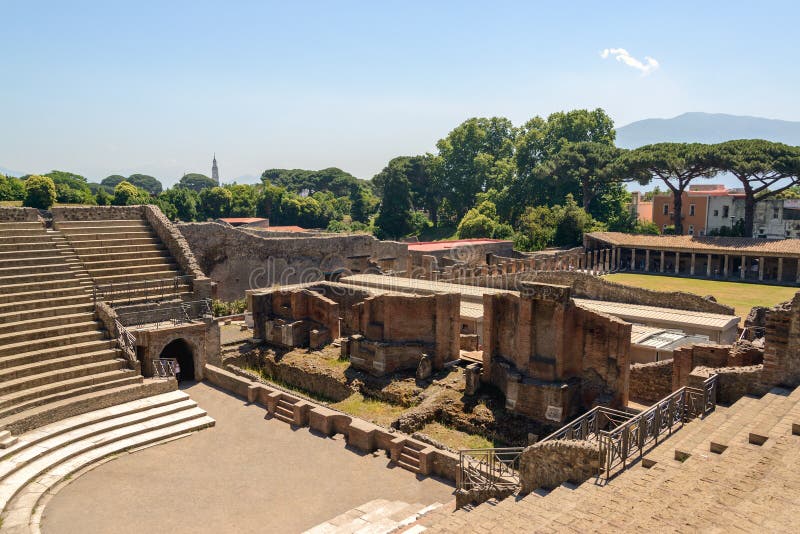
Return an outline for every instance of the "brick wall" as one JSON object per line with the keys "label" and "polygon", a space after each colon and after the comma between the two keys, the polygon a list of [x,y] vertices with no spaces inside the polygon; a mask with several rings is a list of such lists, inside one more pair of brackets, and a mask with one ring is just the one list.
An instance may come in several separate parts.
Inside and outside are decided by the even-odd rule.
{"label": "brick wall", "polygon": [[598,473],[600,465],[599,460],[600,453],[598,444],[586,441],[562,440],[552,440],[534,444],[524,450],[520,459],[520,480],[523,493],[529,493],[539,488],[548,489],[553,489],[566,482],[574,484],[581,484]]}
{"label": "brick wall", "polygon": [[641,364],[633,364],[630,366],[629,389],[629,398],[635,401],[650,404],[654,403],[670,394],[672,390],[672,382],[673,360],[665,360],[657,362]]}
{"label": "brick wall", "polygon": [[763,366],[764,364],[763,379],[767,384],[795,387],[800,385],[800,293],[796,293],[792,301],[771,308],[766,314],[766,328]]}
{"label": "brick wall", "polygon": [[41,221],[39,210],[34,208],[22,207],[10,207],[0,206],[0,222],[32,222]]}

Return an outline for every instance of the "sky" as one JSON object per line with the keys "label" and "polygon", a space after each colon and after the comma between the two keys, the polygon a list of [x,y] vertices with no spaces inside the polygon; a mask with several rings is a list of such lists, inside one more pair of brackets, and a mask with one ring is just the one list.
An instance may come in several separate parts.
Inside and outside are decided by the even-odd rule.
{"label": "sky", "polygon": [[222,182],[253,181],[267,168],[341,168],[361,178],[371,178],[393,157],[435,151],[435,143],[465,119],[476,116],[506,116],[519,126],[532,117],[575,108],[604,108],[619,126],[645,118],[675,116],[691,110],[800,120],[797,27],[800,3],[764,1],[644,2],[426,1],[246,2],[164,1],[45,2],[0,0],[3,34],[0,45],[0,168],[26,173],[69,170],[95,181],[112,174],[146,173],[172,185],[185,171],[210,174],[212,154],[216,153]]}

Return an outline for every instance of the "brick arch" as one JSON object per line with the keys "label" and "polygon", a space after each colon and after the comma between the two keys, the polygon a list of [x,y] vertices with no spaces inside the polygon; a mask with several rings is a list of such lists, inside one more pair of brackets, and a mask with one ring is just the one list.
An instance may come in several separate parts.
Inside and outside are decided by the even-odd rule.
{"label": "brick arch", "polygon": [[194,375],[191,379],[202,380],[203,352],[203,345],[193,336],[188,336],[183,332],[177,332],[160,340],[152,352],[154,358],[158,358],[169,344],[179,340],[183,341],[190,348],[194,371]]}

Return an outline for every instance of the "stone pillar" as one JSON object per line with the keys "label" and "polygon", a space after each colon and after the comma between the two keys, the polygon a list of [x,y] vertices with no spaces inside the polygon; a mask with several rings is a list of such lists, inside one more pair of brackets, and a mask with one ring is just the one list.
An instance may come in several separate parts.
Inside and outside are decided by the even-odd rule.
{"label": "stone pillar", "polygon": [[758,277],[759,281],[763,281],[764,277],[765,263],[765,258],[760,256],[759,261],[759,266]]}
{"label": "stone pillar", "polygon": [[663,251],[660,251],[660,272],[663,273],[665,272],[665,251],[661,250]]}
{"label": "stone pillar", "polygon": [[675,266],[674,270],[675,274],[679,274],[680,270],[680,252],[675,252]]}
{"label": "stone pillar", "polygon": [[741,260],[740,279],[744,280],[746,275],[747,268],[746,261],[746,256],[742,255]]}
{"label": "stone pillar", "polygon": [[712,266],[711,268],[712,262],[712,255],[708,253],[707,257],[706,274],[706,276],[710,278],[712,273]]}
{"label": "stone pillar", "polygon": [[797,263],[796,278],[796,282],[799,283],[800,283],[800,258],[798,258]]}
{"label": "stone pillar", "polygon": [[649,272],[650,256],[650,249],[646,249],[645,252],[645,272]]}
{"label": "stone pillar", "polygon": [[783,258],[779,256],[778,260],[777,275],[777,280],[778,282],[782,282],[783,274]]}
{"label": "stone pillar", "polygon": [[631,271],[635,271],[636,269],[636,249],[632,247],[631,252]]}
{"label": "stone pillar", "polygon": [[726,253],[726,255],[724,255],[724,263],[723,274],[726,279],[729,275],[729,257]]}
{"label": "stone pillar", "polygon": [[690,275],[693,276],[695,275],[696,255],[695,253],[691,253],[690,266]]}
{"label": "stone pillar", "polygon": [[585,255],[584,265],[584,269],[588,272],[590,271],[591,265],[591,252],[587,251]]}

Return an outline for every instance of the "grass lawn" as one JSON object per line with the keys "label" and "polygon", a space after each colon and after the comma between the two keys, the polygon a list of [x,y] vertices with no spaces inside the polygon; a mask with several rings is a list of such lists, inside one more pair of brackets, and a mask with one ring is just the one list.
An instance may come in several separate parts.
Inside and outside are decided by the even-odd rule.
{"label": "grass lawn", "polygon": [[678,277],[625,273],[619,273],[604,276],[607,280],[617,283],[654,290],[667,291],[682,291],[696,294],[701,296],[713,295],[719,303],[735,307],[735,314],[744,319],[753,306],[772,306],[791,299],[800,288],[747,283],[707,280]]}
{"label": "grass lawn", "polygon": [[332,407],[360,418],[377,424],[382,426],[387,427],[404,412],[406,408],[378,400],[365,398],[359,393],[355,393],[340,402],[329,405]]}
{"label": "grass lawn", "polygon": [[492,448],[498,446],[490,440],[483,437],[463,432],[449,427],[437,422],[432,422],[425,425],[420,431],[435,440],[447,446],[457,450],[462,449],[469,449]]}

